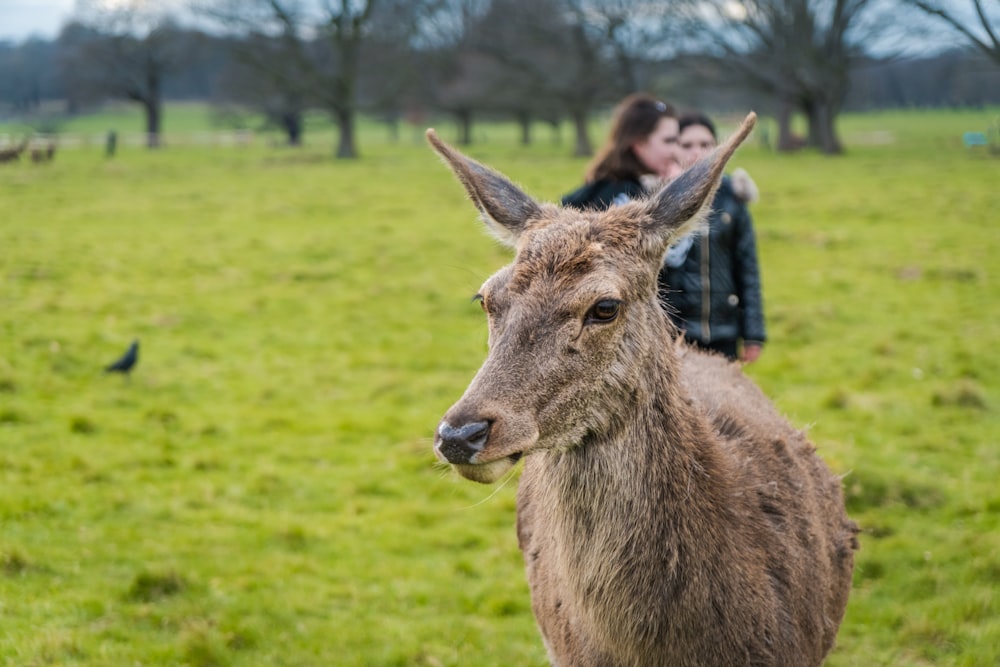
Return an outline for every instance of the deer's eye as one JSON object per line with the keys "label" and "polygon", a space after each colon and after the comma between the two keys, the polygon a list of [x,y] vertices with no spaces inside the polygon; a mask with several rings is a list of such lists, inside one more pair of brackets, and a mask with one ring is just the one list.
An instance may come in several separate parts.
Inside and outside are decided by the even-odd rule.
{"label": "deer's eye", "polygon": [[488,312],[485,304],[485,300],[482,294],[477,294],[472,297],[472,302],[478,302],[484,312]]}
{"label": "deer's eye", "polygon": [[587,313],[586,320],[589,323],[606,323],[614,321],[617,317],[620,311],[621,301],[613,299],[605,299],[594,304]]}

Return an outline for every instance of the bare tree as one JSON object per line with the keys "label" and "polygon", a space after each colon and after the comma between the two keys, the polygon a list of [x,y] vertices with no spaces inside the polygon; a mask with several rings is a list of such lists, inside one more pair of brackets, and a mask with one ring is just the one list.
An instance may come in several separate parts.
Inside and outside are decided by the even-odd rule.
{"label": "bare tree", "polygon": [[623,0],[494,0],[474,31],[472,42],[476,50],[490,57],[518,85],[504,88],[526,102],[518,112],[522,116],[540,105],[549,110],[557,108],[571,119],[575,133],[574,155],[589,155],[593,150],[588,128],[592,112],[640,86],[636,54],[645,54],[644,38],[658,22],[649,20],[670,2],[627,2]]}
{"label": "bare tree", "polygon": [[338,149],[336,154],[338,158],[352,158],[357,156],[355,141],[356,91],[360,64],[360,51],[365,27],[375,8],[378,0],[365,0],[355,3],[345,0],[338,3],[327,2],[325,13],[317,27],[320,34],[326,37],[328,43],[317,54],[318,72],[324,72],[323,63],[331,65],[327,73],[325,84],[316,91],[324,107],[328,108],[335,118],[339,131]]}
{"label": "bare tree", "polygon": [[846,97],[852,65],[863,55],[865,41],[876,34],[874,0],[687,0],[685,15],[703,60],[730,74],[728,82],[733,85],[743,85],[769,95],[775,102],[780,133],[779,148],[788,148],[794,145],[790,132],[790,118],[795,111],[803,112],[808,122],[808,144],[828,154],[840,153],[843,149],[834,124]]}
{"label": "bare tree", "polygon": [[53,64],[56,58],[56,48],[52,43],[38,38],[32,37],[17,45],[11,45],[0,42],[0,105],[8,105],[15,112],[37,112],[43,100],[63,97]]}
{"label": "bare tree", "polygon": [[569,117],[574,129],[574,155],[585,156],[593,151],[588,129],[592,113],[637,90],[648,90],[653,82],[648,64],[667,55],[676,24],[672,11],[678,0],[500,0],[496,0],[483,25],[482,35],[476,41],[477,46],[520,79],[523,98],[547,110],[547,116],[555,109]]}
{"label": "bare tree", "polygon": [[386,24],[375,20],[380,14],[393,15],[404,25],[417,25],[412,16],[427,4],[426,0],[326,0],[320,2],[307,2],[303,0],[202,0],[198,5],[199,13],[227,26],[239,38],[269,38],[280,45],[280,53],[271,53],[269,57],[248,58],[247,63],[270,76],[272,84],[330,113],[339,130],[336,157],[341,158],[356,158],[355,121],[358,110],[359,81],[365,41],[371,37],[373,26]]}
{"label": "bare tree", "polygon": [[74,87],[90,91],[91,96],[104,95],[128,99],[140,104],[144,110],[148,147],[153,148],[160,146],[164,78],[192,55],[188,44],[181,38],[183,31],[170,13],[142,0],[127,0],[113,4],[92,0],[77,0],[75,23],[88,29],[74,28],[72,24],[63,31],[63,49],[64,77],[72,81]]}
{"label": "bare tree", "polygon": [[[341,50],[351,51],[350,28],[363,21],[375,0],[364,1],[359,13],[345,0],[338,7],[328,3],[322,8],[295,0],[207,0],[195,6],[198,13],[223,25],[233,36],[234,54],[240,65],[260,78],[264,85],[251,92],[240,86],[245,100],[252,101],[282,118],[291,144],[300,139],[302,107],[314,104],[332,113],[340,129],[337,158],[356,158],[353,123],[354,100],[343,95],[354,86],[350,79],[356,70],[348,65],[321,62],[316,58],[317,42],[327,38],[328,24],[347,26],[331,38],[342,40]],[[241,72],[230,72],[235,78]]]}
{"label": "bare tree", "polygon": [[673,42],[682,29],[676,11],[680,0],[565,0],[568,8],[579,21],[588,25],[603,45],[611,64],[611,73],[621,90],[627,93],[649,89],[652,82],[649,76],[649,68],[643,65],[654,61],[660,64],[674,53]]}
{"label": "bare tree", "polygon": [[[419,77],[420,90],[411,91],[419,104],[446,112],[454,118],[457,128],[456,142],[465,145],[471,143],[474,117],[481,112],[491,113],[497,106],[497,101],[505,97],[509,89],[502,85],[500,79],[504,73],[504,69],[478,49],[482,26],[487,23],[488,13],[496,4],[488,0],[443,0],[429,13],[417,39],[423,67]],[[494,30],[503,30],[503,25],[493,25]]]}
{"label": "bare tree", "polygon": [[393,138],[398,140],[400,119],[407,118],[413,122],[419,122],[429,108],[444,109],[464,120],[464,131],[471,137],[472,99],[455,76],[457,70],[471,68],[478,71],[476,64],[467,62],[466,56],[470,55],[467,39],[471,17],[479,14],[491,0],[381,0],[368,23],[360,53],[361,68],[357,86],[359,108],[374,114],[386,123]]}
{"label": "bare tree", "polygon": [[939,24],[943,23],[966,39],[970,45],[981,51],[995,63],[1000,65],[1000,3],[996,0],[964,0],[960,3],[956,0],[949,1],[941,0],[899,0],[904,7],[916,8],[930,16]]}
{"label": "bare tree", "polygon": [[844,107],[851,110],[862,110],[907,107],[980,107],[1000,104],[1000,68],[993,66],[989,60],[976,51],[965,49],[954,49],[924,57],[873,61],[852,71],[851,89]]}
{"label": "bare tree", "polygon": [[302,33],[308,29],[305,17],[293,2],[285,5],[264,0],[245,2],[237,0],[222,0],[195,4],[196,14],[227,29],[230,61],[220,77],[217,96],[224,103],[235,103],[263,112],[268,121],[277,124],[285,133],[289,146],[301,145],[304,128],[303,119],[305,111],[314,100],[310,92],[317,78],[307,54],[307,40]]}
{"label": "bare tree", "polygon": [[307,106],[307,102],[297,81],[297,73],[293,68],[287,67],[288,61],[283,58],[284,46],[280,38],[273,38],[263,35],[252,35],[236,40],[228,40],[231,58],[221,72],[216,84],[215,102],[223,108],[234,104],[263,113],[268,123],[278,126],[284,132],[288,146],[301,146],[304,132],[304,116]]}

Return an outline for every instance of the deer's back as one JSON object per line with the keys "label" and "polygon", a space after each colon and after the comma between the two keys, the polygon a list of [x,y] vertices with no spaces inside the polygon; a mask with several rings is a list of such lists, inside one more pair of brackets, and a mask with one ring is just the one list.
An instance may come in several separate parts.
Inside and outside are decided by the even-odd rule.
{"label": "deer's back", "polygon": [[808,637],[819,637],[823,655],[831,649],[847,603],[853,572],[853,553],[857,548],[857,525],[846,516],[840,480],[818,456],[812,443],[786,420],[760,389],[735,365],[720,356],[682,348],[682,382],[691,400],[714,428],[727,455],[736,463],[737,483],[751,510],[756,510],[769,528],[761,537],[772,544],[764,548],[785,554],[774,553],[768,567],[772,584],[790,604],[790,621],[799,625],[798,632]]}

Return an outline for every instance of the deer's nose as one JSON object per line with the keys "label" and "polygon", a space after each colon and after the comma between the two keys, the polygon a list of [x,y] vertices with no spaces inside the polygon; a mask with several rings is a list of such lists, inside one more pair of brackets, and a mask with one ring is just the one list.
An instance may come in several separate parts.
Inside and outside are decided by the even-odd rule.
{"label": "deer's nose", "polygon": [[435,446],[438,453],[450,463],[457,464],[475,463],[474,458],[482,450],[486,443],[490,428],[490,422],[484,421],[470,422],[457,427],[453,426],[447,422],[442,421],[437,430],[437,441]]}

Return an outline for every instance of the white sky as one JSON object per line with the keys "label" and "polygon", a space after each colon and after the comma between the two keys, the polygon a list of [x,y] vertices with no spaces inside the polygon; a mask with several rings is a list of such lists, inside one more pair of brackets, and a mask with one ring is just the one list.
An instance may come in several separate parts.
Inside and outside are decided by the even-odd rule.
{"label": "white sky", "polygon": [[0,40],[20,41],[34,34],[47,38],[56,37],[63,23],[71,13],[75,4],[75,0],[0,0]]}
{"label": "white sky", "polygon": [[[49,39],[56,37],[63,24],[68,20],[76,4],[76,0],[0,0],[0,40],[7,40],[17,42],[34,35]],[[976,30],[979,22],[971,15],[971,0],[947,0],[946,5],[950,6]],[[153,0],[156,6],[171,5],[180,6],[185,0]],[[997,4],[985,3],[988,11],[996,19],[997,14],[993,13],[1000,9],[1000,0],[991,0]],[[949,31],[942,29],[941,36],[953,41],[955,37]],[[102,0],[108,4],[112,5],[125,0]]]}

